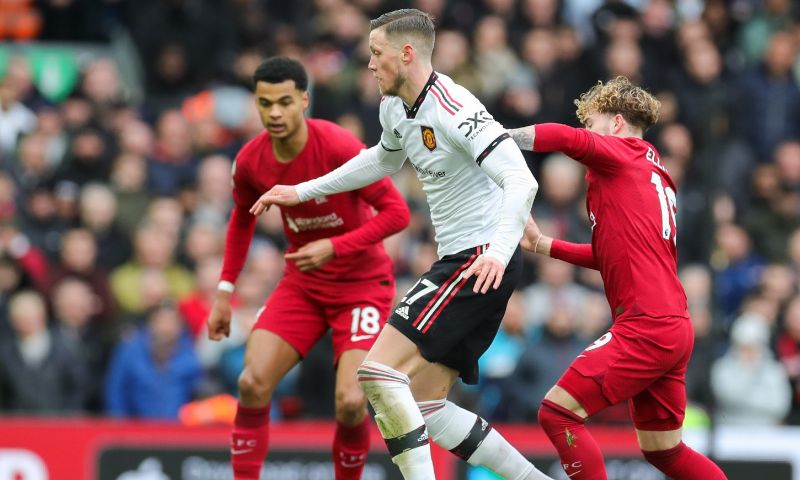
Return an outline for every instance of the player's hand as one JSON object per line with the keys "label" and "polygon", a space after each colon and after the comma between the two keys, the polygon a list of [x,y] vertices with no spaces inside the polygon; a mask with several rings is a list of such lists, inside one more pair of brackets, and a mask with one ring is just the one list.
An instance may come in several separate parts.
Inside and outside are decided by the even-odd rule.
{"label": "player's hand", "polygon": [[500,261],[492,257],[481,254],[468,269],[464,275],[468,278],[473,275],[477,275],[477,279],[473,288],[473,292],[478,293],[486,293],[490,286],[496,290],[500,286],[503,276],[505,268]]}
{"label": "player's hand", "polygon": [[333,258],[335,253],[332,241],[329,239],[321,239],[306,244],[295,252],[285,254],[285,259],[295,262],[296,266],[303,272],[311,271],[323,265]]}
{"label": "player's hand", "polygon": [[522,249],[533,252],[536,245],[537,240],[541,241],[542,232],[531,216],[529,217],[523,232],[523,236],[520,242],[520,245]]}
{"label": "player's hand", "polygon": [[230,294],[226,292],[218,292],[215,300],[212,306],[207,323],[209,340],[220,341],[223,337],[228,337],[230,333],[231,313],[230,298]]}
{"label": "player's hand", "polygon": [[262,195],[253,205],[250,210],[250,213],[257,216],[269,209],[270,205],[289,206],[294,206],[300,203],[299,197],[294,186],[281,185],[277,185]]}

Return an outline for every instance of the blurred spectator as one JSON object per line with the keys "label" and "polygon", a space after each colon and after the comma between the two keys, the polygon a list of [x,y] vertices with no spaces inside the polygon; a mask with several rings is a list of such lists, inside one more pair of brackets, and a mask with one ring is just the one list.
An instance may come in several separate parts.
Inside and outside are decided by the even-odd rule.
{"label": "blurred spectator", "polygon": [[119,343],[115,349],[109,366],[104,395],[107,414],[118,417],[161,419],[177,419],[179,408],[192,399],[202,377],[202,370],[177,309],[172,304],[163,304],[148,313],[146,324]]}
{"label": "blurred spectator", "polygon": [[92,128],[84,128],[74,133],[63,165],[57,176],[58,180],[67,180],[82,186],[88,183],[97,182],[108,182],[111,166],[110,150],[105,139],[100,132]]}
{"label": "blurred spectator", "polygon": [[752,193],[750,201],[741,219],[741,223],[747,230],[754,243],[757,252],[770,260],[781,261],[786,259],[786,246],[790,235],[800,224],[800,204],[795,203],[796,197],[786,193],[781,184],[780,172],[775,164],[763,164],[756,167],[752,173]]}
{"label": "blurred spectator", "polygon": [[800,425],[800,296],[795,296],[788,304],[783,319],[783,325],[778,335],[776,344],[778,357],[782,364],[791,383],[792,391],[792,398],[790,410],[787,422],[794,425]]}
{"label": "blurred spectator", "polygon": [[526,312],[524,299],[519,291],[515,291],[510,298],[499,330],[493,342],[479,360],[479,371],[480,375],[479,386],[481,415],[491,420],[510,420],[511,409],[505,392],[509,387],[509,383],[514,382],[512,375],[522,353],[528,341],[524,336],[524,331]]}
{"label": "blurred spectator", "polygon": [[539,405],[547,392],[557,381],[576,356],[587,347],[587,342],[577,334],[575,327],[576,306],[560,304],[551,309],[537,335],[527,343],[514,371],[508,382],[508,391],[504,401],[511,412],[509,420],[527,422],[536,421]]}
{"label": "blurred spectator", "polygon": [[127,235],[132,234],[145,214],[150,198],[146,189],[147,165],[145,158],[133,153],[124,153],[117,157],[113,165],[110,178],[112,188],[118,204],[116,219],[121,230]]}
{"label": "blurred spectator", "polygon": [[98,306],[97,297],[91,289],[90,285],[76,278],[66,277],[54,286],[52,295],[55,329],[76,358],[86,365],[89,374],[87,378],[85,406],[87,410],[96,413],[102,412],[102,396],[104,377],[97,373],[105,370],[114,338],[114,329],[109,325],[103,325],[96,321]]}
{"label": "blurred spectator", "polygon": [[788,377],[782,366],[775,358],[769,347],[769,330],[764,319],[756,315],[743,315],[737,319],[731,330],[731,346],[729,351],[712,365],[711,376],[711,386],[717,403],[716,414],[718,423],[732,425],[763,426],[780,424],[789,412],[791,401],[791,392]]}
{"label": "blurred spectator", "polygon": [[9,318],[12,334],[0,336],[0,408],[5,411],[14,411],[19,413],[52,414],[80,413],[87,397],[88,371],[83,359],[77,356],[64,339],[56,332],[48,328],[48,316],[44,299],[38,292],[28,290],[15,294],[9,301]]}
{"label": "blurred spectator", "polygon": [[62,236],[59,263],[50,267],[49,271],[51,285],[54,286],[64,279],[70,277],[80,280],[88,286],[92,295],[92,313],[101,323],[108,324],[113,322],[116,311],[116,307],[112,293],[109,287],[109,279],[108,272],[101,266],[97,265],[97,247],[94,237],[87,229],[78,228],[69,230]]}
{"label": "blurred spectator", "polygon": [[7,168],[10,162],[10,154],[16,148],[18,137],[22,134],[32,131],[36,127],[37,117],[27,106],[22,103],[21,92],[9,76],[0,79],[0,153],[1,165]]}
{"label": "blurred spectator", "polygon": [[537,259],[539,263],[539,282],[528,287],[523,292],[527,314],[523,328],[526,336],[534,329],[542,325],[552,316],[554,311],[561,309],[572,311],[580,306],[585,299],[588,292],[585,287],[575,283],[575,266],[566,262],[550,258],[541,257]]}
{"label": "blurred spectator", "polygon": [[540,194],[534,204],[533,211],[534,217],[550,227],[554,235],[560,238],[567,238],[574,242],[589,243],[591,236],[589,225],[586,219],[586,215],[578,206],[584,190],[583,177],[585,171],[581,165],[562,154],[551,154],[544,160],[541,172],[538,178],[540,185]]}
{"label": "blurred spectator", "polygon": [[752,251],[751,240],[745,231],[740,227],[734,224],[723,224],[717,227],[715,236],[716,238],[717,250],[712,258],[712,265],[715,270],[715,300],[719,306],[726,322],[731,322],[746,294],[757,285],[765,262]]}
{"label": "blurred spectator", "polygon": [[191,136],[188,123],[178,110],[168,110],[163,113],[158,120],[156,132],[156,141],[153,156],[149,163],[148,170],[148,184],[151,192],[161,195],[175,195],[181,187],[191,184],[195,181],[197,162],[192,150]]}
{"label": "blurred spectator", "polygon": [[197,179],[196,201],[191,209],[191,220],[197,222],[204,222],[216,225],[221,228],[226,225],[229,214],[233,204],[231,194],[232,179],[231,174],[232,163],[230,159],[222,155],[211,155],[202,160],[199,167]]}
{"label": "blurred spectator", "polygon": [[791,25],[792,0],[766,0],[762,3],[764,8],[756,10],[755,14],[741,29],[739,41],[739,47],[749,62],[756,63],[762,56],[764,51],[767,47],[770,39],[774,33],[787,28]]}
{"label": "blurred spectator", "polygon": [[706,407],[711,407],[714,400],[710,382],[710,371],[712,363],[719,355],[719,345],[715,343],[712,292],[712,278],[710,270],[702,265],[689,265],[680,269],[679,276],[686,293],[688,307],[694,329],[695,341],[691,359],[688,366],[686,377],[686,388],[688,397]]}
{"label": "blurred spectator", "polygon": [[791,70],[797,51],[793,38],[789,32],[780,31],[771,36],[762,58],[763,63],[753,67],[746,72],[737,86],[735,109],[731,116],[735,134],[747,140],[761,162],[769,161],[777,145],[785,138],[793,139],[800,138],[800,90]]}
{"label": "blurred spectator", "polygon": [[204,258],[196,267],[196,289],[181,299],[178,304],[179,311],[190,334],[195,338],[205,331],[206,321],[215,297],[218,280],[218,274],[221,270],[223,260],[218,256]]}
{"label": "blurred spectator", "polygon": [[80,217],[82,225],[94,235],[98,247],[97,264],[109,270],[123,264],[131,255],[131,247],[129,238],[116,223],[117,207],[117,199],[113,192],[106,185],[97,183],[84,186],[81,192],[80,203]]}
{"label": "blurred spectator", "polygon": [[173,261],[177,238],[168,232],[150,225],[144,225],[138,229],[135,235],[134,258],[111,272],[111,289],[120,308],[127,313],[139,314],[145,311],[146,305],[143,293],[140,287],[144,273],[149,270],[160,270],[165,275],[168,288],[168,299],[177,300],[190,293],[194,287],[194,280],[192,274],[187,270]]}
{"label": "blurred spectator", "polygon": [[512,72],[518,67],[519,61],[508,43],[506,23],[498,16],[487,16],[480,19],[475,27],[474,36],[474,58],[481,87],[479,98],[485,99],[489,103],[500,94],[508,79],[506,75],[498,75],[497,72]]}

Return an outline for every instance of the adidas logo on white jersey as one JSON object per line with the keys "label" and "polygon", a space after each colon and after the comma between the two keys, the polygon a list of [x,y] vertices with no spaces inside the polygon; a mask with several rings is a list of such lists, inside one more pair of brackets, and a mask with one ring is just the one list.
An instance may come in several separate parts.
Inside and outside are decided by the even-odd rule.
{"label": "adidas logo on white jersey", "polygon": [[402,317],[407,320],[409,317],[409,306],[405,305],[398,307],[395,311],[396,314]]}

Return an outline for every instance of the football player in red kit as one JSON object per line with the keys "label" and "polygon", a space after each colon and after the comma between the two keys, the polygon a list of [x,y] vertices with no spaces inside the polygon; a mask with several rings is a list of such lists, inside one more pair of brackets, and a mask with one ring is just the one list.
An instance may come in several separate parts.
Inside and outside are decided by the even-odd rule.
{"label": "football player in red kit", "polygon": [[[246,347],[245,365],[238,382],[240,397],[232,435],[231,458],[235,480],[257,480],[268,448],[269,403],[275,387],[288,371],[305,356],[317,341],[331,329],[336,367],[335,408],[337,425],[333,445],[335,479],[360,480],[369,443],[369,430],[365,395],[358,385],[356,373],[390,313],[394,295],[393,267],[381,240],[407,227],[410,213],[404,200],[388,177],[363,188],[280,209],[288,245],[284,275],[257,318]],[[348,131],[330,122],[305,118],[304,111],[308,105],[307,75],[300,62],[277,56],[262,63],[254,74],[256,105],[266,130],[247,143],[238,154],[233,168],[233,195],[235,204],[230,218],[218,291],[208,321],[208,336],[215,341],[229,334],[231,315],[230,299],[236,280],[243,267],[257,220],[248,210],[263,192],[278,184],[294,184],[326,174],[359,153],[365,146]]]}
{"label": "football player in red kit", "polygon": [[546,395],[539,410],[539,422],[558,451],[564,469],[571,480],[598,480],[607,478],[601,452],[584,425],[585,419],[618,402],[628,400],[639,443],[646,459],[670,478],[681,480],[724,480],[725,474],[712,462],[680,441],[686,403],[685,376],[694,338],[685,293],[677,277],[675,184],[664,167],[655,148],[643,139],[644,131],[657,122],[660,102],[622,76],[605,83],[600,82],[576,101],[578,117],[585,130],[558,124],[539,124],[509,131],[521,149],[542,152],[559,151],[586,165],[588,187],[586,204],[592,230],[592,244],[576,244],[544,236],[531,217],[526,227],[521,247],[541,254],[600,271],[614,319],[611,329],[580,353],[557,383]]}

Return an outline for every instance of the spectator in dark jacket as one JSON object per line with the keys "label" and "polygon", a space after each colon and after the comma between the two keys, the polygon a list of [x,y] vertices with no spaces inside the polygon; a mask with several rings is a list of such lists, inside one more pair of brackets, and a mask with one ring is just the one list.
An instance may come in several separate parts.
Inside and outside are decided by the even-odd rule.
{"label": "spectator in dark jacket", "polygon": [[61,336],[47,328],[48,319],[44,299],[39,293],[29,290],[15,294],[9,301],[9,320],[13,334],[0,337],[0,410],[44,414],[61,414],[83,411],[87,390],[87,369],[82,359],[73,353]]}

